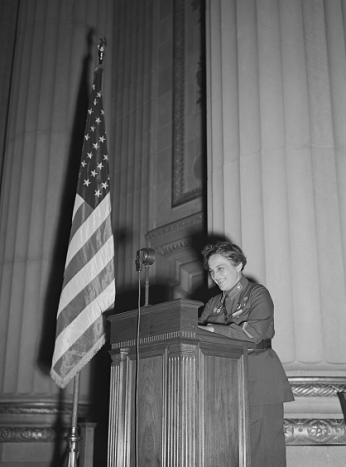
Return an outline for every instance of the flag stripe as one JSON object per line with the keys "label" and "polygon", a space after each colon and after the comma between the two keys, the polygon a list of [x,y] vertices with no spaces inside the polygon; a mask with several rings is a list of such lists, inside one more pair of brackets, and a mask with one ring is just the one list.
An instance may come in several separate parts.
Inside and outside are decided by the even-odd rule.
{"label": "flag stripe", "polygon": [[[80,197],[77,192],[76,199],[79,198],[79,202],[75,204],[79,207],[74,211],[72,219],[72,222],[70,234],[70,242],[73,237],[74,237],[76,233],[83,223],[93,211],[93,208]],[[71,251],[71,255],[72,257],[72,253]]]}
{"label": "flag stripe", "polygon": [[[90,236],[94,234],[100,226],[110,214],[110,196],[108,193],[105,198],[101,202],[87,217],[77,230],[76,230],[71,238],[67,255],[66,260],[66,265],[68,265],[72,258],[81,247],[89,240]],[[79,208],[78,213],[82,212],[84,214],[86,213],[84,207],[87,203],[83,203]],[[73,224],[78,224],[74,222],[73,220]]]}
{"label": "flag stripe", "polygon": [[109,286],[102,291],[95,299],[84,308],[56,338],[56,343],[59,349],[54,356],[55,361],[59,360],[64,353],[73,345],[77,338],[83,334],[98,318],[101,314],[104,306],[110,307],[112,304],[114,289],[114,281]]}
{"label": "flag stripe", "polygon": [[77,211],[78,211],[79,207],[84,203],[84,199],[76,193],[75,201],[74,206],[72,217],[73,220],[75,216]]}
{"label": "flag stripe", "polygon": [[75,271],[79,269],[80,265],[87,262],[92,259],[96,252],[96,248],[97,248],[111,238],[113,238],[111,227],[110,217],[107,217],[101,225],[98,230],[94,232],[87,242],[83,245],[70,261],[66,268],[65,272],[64,281],[64,285],[68,283],[73,277],[75,275]]}
{"label": "flag stripe", "polygon": [[68,304],[72,300],[74,296],[81,292],[87,284],[97,276],[102,270],[105,264],[109,262],[114,256],[114,252],[113,237],[110,237],[107,241],[96,253],[73,277],[64,287],[61,294],[58,312],[58,317],[60,313]]}
{"label": "flag stripe", "polygon": [[[66,381],[72,379],[105,343],[105,335],[103,331],[104,326],[103,321],[104,319],[102,315],[101,315],[86,332],[77,339],[71,348],[58,360],[53,363],[51,373],[52,378],[62,387],[66,386]],[[85,345],[86,342],[93,343],[87,349]]]}
{"label": "flag stripe", "polygon": [[78,294],[71,300],[65,309],[60,312],[57,321],[57,335],[59,334],[67,327],[71,320],[75,319],[83,309],[96,299],[101,290],[112,285],[114,292],[115,284],[113,273],[113,260],[111,260],[96,278],[92,281]]}

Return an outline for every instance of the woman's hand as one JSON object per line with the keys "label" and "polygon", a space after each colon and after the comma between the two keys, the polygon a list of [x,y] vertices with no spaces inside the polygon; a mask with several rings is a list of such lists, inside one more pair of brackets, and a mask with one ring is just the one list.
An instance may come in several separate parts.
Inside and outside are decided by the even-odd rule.
{"label": "woman's hand", "polygon": [[215,328],[210,324],[206,324],[208,325],[198,326],[202,329],[206,330],[210,332],[215,332]]}

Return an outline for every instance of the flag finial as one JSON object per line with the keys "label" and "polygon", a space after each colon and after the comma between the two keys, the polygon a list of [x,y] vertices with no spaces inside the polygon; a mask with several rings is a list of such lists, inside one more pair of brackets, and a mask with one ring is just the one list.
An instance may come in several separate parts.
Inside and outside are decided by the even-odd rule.
{"label": "flag finial", "polygon": [[101,65],[103,61],[106,44],[106,40],[103,36],[103,38],[100,38],[100,41],[97,47],[98,51],[98,55],[99,65]]}

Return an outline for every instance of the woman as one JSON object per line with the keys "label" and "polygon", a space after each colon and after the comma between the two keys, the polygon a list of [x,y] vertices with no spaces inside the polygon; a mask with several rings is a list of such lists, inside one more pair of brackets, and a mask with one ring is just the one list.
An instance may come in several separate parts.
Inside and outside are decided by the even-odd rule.
{"label": "woman", "polygon": [[271,348],[271,340],[274,334],[273,302],[267,289],[262,285],[250,282],[242,273],[246,263],[246,259],[241,249],[236,245],[230,242],[218,242],[206,246],[202,252],[205,268],[209,270],[210,276],[222,292],[208,301],[199,319],[199,324],[206,325],[206,329],[212,332],[219,333],[234,339],[239,339],[256,344],[256,349],[249,350],[248,365],[248,384],[250,425],[251,467],[286,467],[286,459],[283,423],[283,402],[293,400],[293,394],[278,356]]}

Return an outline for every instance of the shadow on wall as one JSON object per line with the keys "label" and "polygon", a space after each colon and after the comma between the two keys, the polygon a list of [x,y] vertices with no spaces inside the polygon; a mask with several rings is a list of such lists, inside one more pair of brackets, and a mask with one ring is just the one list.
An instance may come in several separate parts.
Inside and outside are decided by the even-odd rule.
{"label": "shadow on wall", "polygon": [[[56,318],[63,281],[66,255],[68,248],[72,216],[82,152],[90,89],[89,71],[92,54],[94,32],[91,28],[86,38],[86,54],[83,60],[82,68],[78,90],[72,133],[67,162],[66,173],[63,190],[63,197],[61,201],[51,268],[49,275],[47,290],[44,300],[44,311],[37,364],[41,371],[48,376],[50,369],[55,342]],[[107,442],[110,374],[109,339],[107,335],[107,343],[90,362],[90,411],[87,415],[87,421],[96,422],[94,449],[94,465],[100,467],[107,464]],[[65,435],[67,426],[62,414],[66,409],[66,399],[65,392],[60,390],[57,401],[57,416],[53,427],[56,438],[54,454],[49,467],[59,467],[62,463],[62,453],[61,448],[66,442]],[[116,300],[115,313],[138,308],[138,290],[132,287],[117,294]],[[166,301],[172,298],[168,284],[152,283],[150,287],[149,303],[154,304]],[[132,232],[124,231],[119,233],[117,240],[118,245],[130,240]],[[145,296],[144,281],[141,285],[141,303],[143,306]]]}
{"label": "shadow on wall", "polygon": [[93,31],[90,30],[87,37],[87,53],[84,59],[77,98],[74,122],[72,133],[72,138],[69,151],[65,182],[63,190],[63,198],[61,202],[52,262],[44,305],[45,315],[44,313],[38,362],[40,369],[47,374],[49,373],[54,347],[56,326],[56,318],[62,286],[63,280],[65,261],[68,247],[71,224],[79,170],[84,137],[85,125],[88,107],[89,91],[89,87],[88,83]]}

